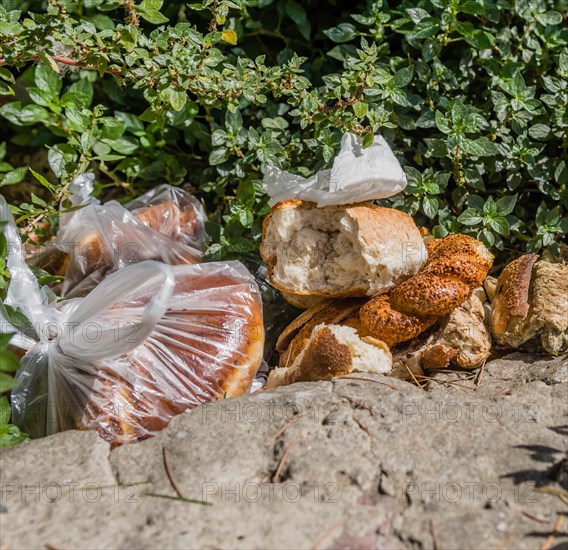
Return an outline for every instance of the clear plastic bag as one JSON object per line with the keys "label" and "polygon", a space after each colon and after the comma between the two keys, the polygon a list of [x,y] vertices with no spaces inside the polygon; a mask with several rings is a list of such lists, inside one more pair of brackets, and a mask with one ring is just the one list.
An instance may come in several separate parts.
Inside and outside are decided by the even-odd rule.
{"label": "clear plastic bag", "polygon": [[[268,365],[274,365],[278,363],[278,354],[275,349],[275,345],[278,338],[284,329],[303,311],[291,305],[282,297],[282,293],[271,284],[268,277],[268,268],[258,254],[248,254],[242,258],[242,261],[254,276],[261,293],[263,304],[263,313],[265,332],[265,345],[264,358]],[[258,376],[262,376],[261,372]]]}
{"label": "clear plastic bag", "polygon": [[[3,228],[9,246],[8,265],[12,277],[6,303],[28,319],[35,331],[35,342],[23,358],[11,397],[14,422],[34,438],[70,428],[94,429],[114,446],[143,439],[157,433],[176,414],[210,400],[239,395],[248,391],[262,360],[264,340],[261,297],[253,277],[240,262],[221,262],[193,265],[168,265],[154,261],[144,261],[110,274],[86,297],[65,300],[56,305],[42,289],[22,258],[22,247],[6,203],[0,197],[0,221],[7,221]],[[17,334],[13,338],[21,343],[30,341]]]}
{"label": "clear plastic bag", "polygon": [[93,186],[93,175],[85,174],[78,177],[70,186],[70,201],[73,206],[86,205],[81,209],[61,215],[60,226],[57,236],[57,247],[68,255],[69,259],[65,274],[65,279],[59,290],[62,296],[69,297],[82,296],[97,285],[109,273],[128,265],[149,259],[171,264],[199,263],[205,238],[204,224],[206,217],[203,208],[197,199],[182,189],[165,185],[159,186],[124,206],[113,200],[102,205],[90,196]]}

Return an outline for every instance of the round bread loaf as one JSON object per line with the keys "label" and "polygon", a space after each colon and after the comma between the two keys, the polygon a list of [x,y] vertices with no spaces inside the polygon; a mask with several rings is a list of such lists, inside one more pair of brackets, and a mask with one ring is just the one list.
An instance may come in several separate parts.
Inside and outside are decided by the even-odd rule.
{"label": "round bread loaf", "polygon": [[[113,446],[140,440],[155,434],[165,426],[173,416],[207,401],[240,395],[248,390],[262,360],[264,337],[261,299],[252,277],[238,262],[197,266],[174,266],[176,285],[167,311],[149,336],[128,354],[97,363],[97,374],[91,378],[91,387],[78,425],[79,429],[94,429]],[[152,282],[149,286],[131,295],[121,307],[143,307],[153,294]],[[112,309],[107,312],[106,321],[112,324]]]}

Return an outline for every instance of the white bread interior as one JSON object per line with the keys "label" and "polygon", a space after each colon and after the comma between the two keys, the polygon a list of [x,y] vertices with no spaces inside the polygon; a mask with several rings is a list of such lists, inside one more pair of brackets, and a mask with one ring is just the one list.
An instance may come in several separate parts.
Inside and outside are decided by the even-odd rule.
{"label": "white bread interior", "polygon": [[272,211],[270,220],[266,228],[261,251],[272,267],[271,278],[274,285],[286,292],[299,295],[340,296],[355,296],[374,295],[388,290],[418,272],[426,259],[427,253],[418,230],[410,218],[400,212],[390,209],[368,206],[332,206],[321,208],[281,207],[276,206]]}

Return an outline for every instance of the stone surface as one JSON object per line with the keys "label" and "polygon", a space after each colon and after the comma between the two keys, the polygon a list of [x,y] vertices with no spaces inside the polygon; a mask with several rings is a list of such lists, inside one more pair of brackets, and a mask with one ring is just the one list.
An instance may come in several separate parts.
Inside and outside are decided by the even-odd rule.
{"label": "stone surface", "polygon": [[[372,376],[290,386],[207,405],[178,416],[157,438],[112,450],[93,433],[66,432],[1,452],[0,548],[35,548],[197,548],[539,548],[553,530],[559,513],[567,512],[568,359],[515,354],[487,363],[479,386],[465,374],[439,373],[422,389],[404,381]],[[566,520],[548,547],[559,550],[567,544]],[[187,500],[176,498],[176,487]]]}

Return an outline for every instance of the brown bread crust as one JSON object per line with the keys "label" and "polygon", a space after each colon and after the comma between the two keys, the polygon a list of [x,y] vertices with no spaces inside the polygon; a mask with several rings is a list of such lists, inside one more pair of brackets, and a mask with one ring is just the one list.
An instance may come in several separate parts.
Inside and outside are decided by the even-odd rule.
{"label": "brown bread crust", "polygon": [[[323,323],[328,324],[339,324],[362,305],[363,300],[352,298],[351,299],[335,300],[320,304],[309,310],[308,310],[292,323],[292,325],[299,325],[298,320],[304,316],[304,321],[294,337],[286,347],[279,339],[280,347],[276,348],[284,350],[280,358],[279,367],[285,367],[291,365],[302,350],[310,337],[313,329],[318,325]],[[287,333],[289,326],[283,334]],[[313,315],[312,310],[316,310]]]}
{"label": "brown bread crust", "polygon": [[[255,292],[246,284],[230,275],[222,273],[183,276],[176,280],[176,293],[202,293],[201,309],[181,309],[174,301],[159,323],[159,327],[140,345],[121,359],[128,376],[112,362],[109,367],[102,368],[91,389],[91,396],[77,425],[78,429],[94,429],[113,446],[145,439],[164,428],[172,417],[194,406],[213,400],[241,395],[248,390],[262,360],[264,337],[261,302]],[[160,370],[156,371],[156,366],[160,363]]]}
{"label": "brown bread crust", "polygon": [[492,310],[492,332],[498,341],[506,332],[510,321],[515,318],[525,319],[530,309],[529,298],[529,291],[532,278],[533,268],[539,258],[539,254],[528,254],[520,257],[507,265],[498,278]]}
{"label": "brown bread crust", "polygon": [[297,368],[289,369],[284,378],[284,384],[289,384],[302,381],[313,381],[330,379],[334,377],[350,373],[353,367],[351,351],[347,345],[340,342],[328,327],[323,327],[315,336],[311,344],[306,350]]}

